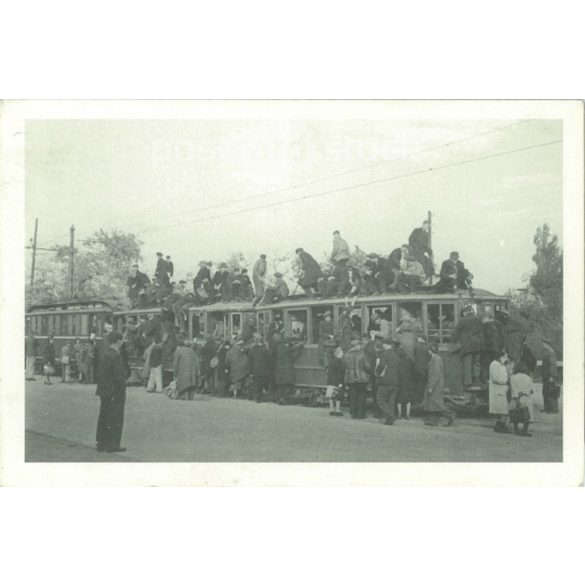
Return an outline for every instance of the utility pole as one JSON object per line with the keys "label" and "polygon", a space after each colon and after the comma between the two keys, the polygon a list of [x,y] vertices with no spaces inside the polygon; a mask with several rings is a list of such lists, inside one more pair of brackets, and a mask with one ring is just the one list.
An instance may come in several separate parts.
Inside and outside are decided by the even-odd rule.
{"label": "utility pole", "polygon": [[70,244],[69,267],[70,293],[70,297],[73,298],[74,294],[74,251],[75,253],[74,244],[74,238],[75,228],[73,224],[70,229]]}
{"label": "utility pole", "polygon": [[30,280],[31,298],[34,286],[34,282],[35,266],[37,246],[38,221],[36,217],[35,222],[34,237],[32,247],[32,255],[31,278]]}
{"label": "utility pole", "polygon": [[[428,231],[429,246],[432,250],[432,215],[431,211],[427,211],[427,220],[429,223],[429,233]],[[429,280],[430,285],[434,284],[433,283],[433,277],[432,274]],[[434,262],[432,257],[431,256],[431,261],[433,265],[433,272],[434,270]]]}

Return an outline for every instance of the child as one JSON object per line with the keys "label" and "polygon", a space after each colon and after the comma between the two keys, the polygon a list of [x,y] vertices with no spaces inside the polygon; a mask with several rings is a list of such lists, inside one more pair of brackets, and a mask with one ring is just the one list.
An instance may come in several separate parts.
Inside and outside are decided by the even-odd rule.
{"label": "child", "polygon": [[343,360],[343,351],[341,347],[337,347],[335,350],[327,371],[327,391],[326,395],[329,399],[330,407],[329,415],[333,416],[343,416],[341,409],[341,402],[343,395],[345,372],[345,364]]}

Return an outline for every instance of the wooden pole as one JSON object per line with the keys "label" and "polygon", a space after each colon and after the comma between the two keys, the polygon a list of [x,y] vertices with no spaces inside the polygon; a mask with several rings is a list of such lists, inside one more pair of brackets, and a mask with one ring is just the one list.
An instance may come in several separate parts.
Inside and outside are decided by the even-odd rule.
{"label": "wooden pole", "polygon": [[37,245],[38,223],[38,217],[35,221],[35,225],[33,242],[32,247],[32,256],[31,277],[30,281],[31,297],[34,287],[34,281],[35,267],[36,257]]}
{"label": "wooden pole", "polygon": [[[431,211],[428,211],[427,216],[427,220],[429,223],[429,230],[428,234],[429,238],[429,248],[433,249],[432,248],[432,215]],[[431,275],[429,280],[429,284],[432,285],[433,283],[433,276]],[[434,270],[434,261],[433,257],[431,257],[431,261],[433,266],[433,272]]]}

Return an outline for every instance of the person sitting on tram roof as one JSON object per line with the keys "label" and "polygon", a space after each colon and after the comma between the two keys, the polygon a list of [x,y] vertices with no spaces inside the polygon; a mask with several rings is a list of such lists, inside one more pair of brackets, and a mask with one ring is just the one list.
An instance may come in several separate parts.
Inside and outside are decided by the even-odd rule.
{"label": "person sitting on tram roof", "polygon": [[471,284],[473,276],[465,267],[463,263],[459,259],[459,253],[455,251],[450,253],[450,257],[442,263],[440,274],[440,280],[437,286],[437,292],[452,292],[456,289],[471,289]]}
{"label": "person sitting on tram roof", "polygon": [[262,304],[270,304],[279,302],[289,296],[289,289],[286,283],[283,279],[283,274],[279,272],[275,272],[274,275],[275,279],[274,283],[266,288]]}

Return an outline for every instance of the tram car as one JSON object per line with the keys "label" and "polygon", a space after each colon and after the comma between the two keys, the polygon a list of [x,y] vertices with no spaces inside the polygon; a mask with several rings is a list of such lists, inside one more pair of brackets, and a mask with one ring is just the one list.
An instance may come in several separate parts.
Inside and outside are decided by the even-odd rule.
{"label": "tram car", "polygon": [[508,310],[509,298],[476,288],[472,292],[465,290],[445,294],[427,293],[385,294],[360,297],[354,299],[291,297],[276,304],[253,307],[248,303],[216,303],[211,305],[190,307],[188,311],[188,332],[190,338],[206,338],[212,335],[220,335],[227,338],[240,334],[245,319],[250,315],[254,320],[257,332],[264,337],[270,324],[278,314],[283,320],[285,336],[298,339],[306,344],[295,365],[297,399],[306,399],[320,393],[324,395],[326,380],[325,364],[327,351],[324,347],[325,340],[319,339],[319,324],[328,310],[332,314],[335,337],[341,339],[342,320],[349,318],[353,332],[364,338],[371,338],[371,331],[376,329],[372,317],[377,313],[390,323],[392,336],[400,339],[410,329],[418,329],[429,342],[436,342],[445,364],[445,386],[454,397],[463,394],[461,361],[458,355],[452,351],[451,337],[465,306],[471,306],[478,317],[487,314],[494,316],[497,310]]}
{"label": "tram car", "polygon": [[34,335],[36,341],[35,354],[36,352],[35,373],[41,373],[44,352],[50,334],[54,339],[57,371],[60,369],[59,357],[63,346],[69,342],[73,344],[76,339],[84,339],[94,334],[96,341],[102,340],[105,322],[111,322],[116,302],[87,298],[54,302],[40,303],[31,306],[26,316],[25,333]]}

